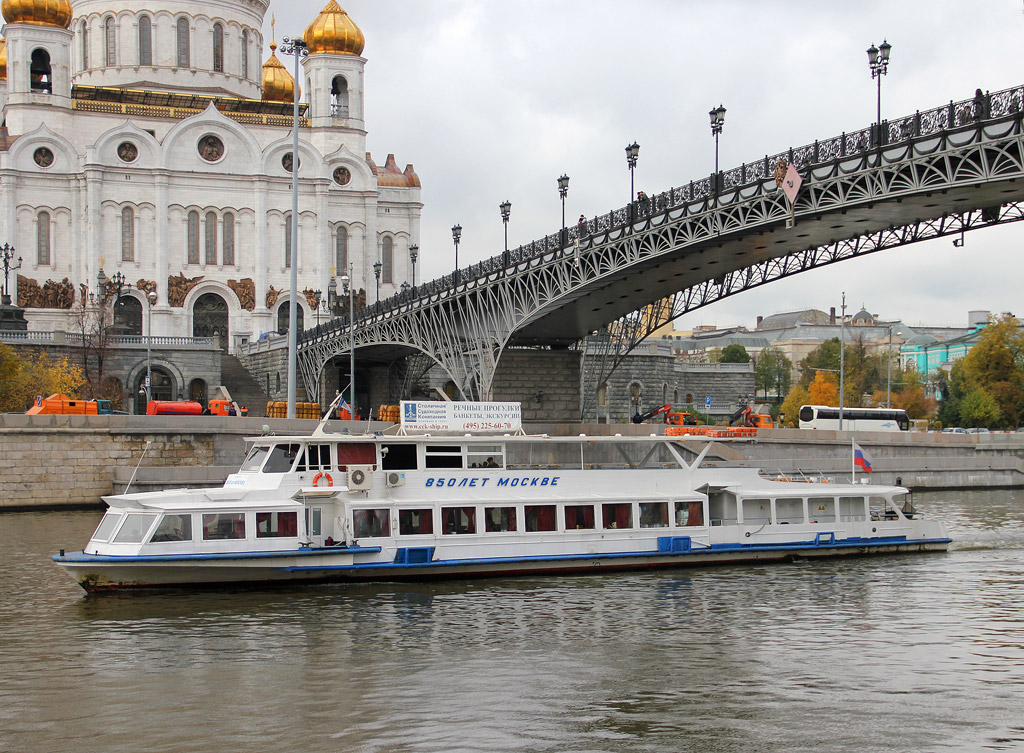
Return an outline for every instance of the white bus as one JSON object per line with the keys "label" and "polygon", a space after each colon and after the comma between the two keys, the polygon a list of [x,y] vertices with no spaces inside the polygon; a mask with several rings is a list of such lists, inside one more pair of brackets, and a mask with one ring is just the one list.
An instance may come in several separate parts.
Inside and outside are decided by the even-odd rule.
{"label": "white bus", "polygon": [[[842,430],[879,431],[910,431],[910,421],[905,410],[888,408],[844,408],[842,412]],[[806,429],[839,430],[840,408],[815,405],[805,405],[800,407],[799,418],[799,428]]]}

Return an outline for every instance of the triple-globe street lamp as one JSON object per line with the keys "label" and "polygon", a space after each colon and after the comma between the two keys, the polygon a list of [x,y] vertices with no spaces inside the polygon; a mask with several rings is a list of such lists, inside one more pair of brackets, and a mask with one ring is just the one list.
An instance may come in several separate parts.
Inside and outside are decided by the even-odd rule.
{"label": "triple-globe street lamp", "polygon": [[[354,302],[354,283],[349,273],[343,273],[340,279],[343,293],[349,297],[349,334],[350,356],[350,418],[355,421],[356,413],[356,389],[354,345],[355,341]],[[349,264],[350,272],[354,277],[353,265]]]}
{"label": "triple-globe street lamp", "polygon": [[718,190],[719,178],[719,138],[724,126],[724,117],[726,113],[726,109],[721,104],[717,107],[709,111],[710,122],[712,133],[715,139],[715,152],[714,183],[716,191]]}
{"label": "triple-globe street lamp", "polygon": [[632,221],[635,217],[635,213],[634,172],[637,163],[640,146],[635,141],[625,148],[627,163],[630,173],[630,220]]}
{"label": "triple-globe street lamp", "polygon": [[0,248],[0,255],[2,255],[2,259],[4,275],[4,280],[1,300],[3,305],[11,305],[11,298],[9,292],[9,273],[22,267],[22,257],[18,257],[16,266],[11,264],[16,248],[6,243]]}
{"label": "triple-globe street lamp", "polygon": [[409,253],[411,265],[412,281],[412,287],[415,288],[416,284],[416,262],[418,257],[419,247],[415,244],[409,246]]}
{"label": "triple-globe street lamp", "polygon": [[509,264],[508,237],[507,229],[510,216],[511,202],[506,199],[499,207],[504,228],[504,240],[503,267],[507,268]]}
{"label": "triple-globe street lamp", "polygon": [[877,94],[876,127],[877,131],[876,142],[880,147],[882,144],[880,98],[882,76],[886,75],[892,46],[884,40],[882,44],[876,48],[873,43],[867,50],[870,71],[873,79],[877,79]]}
{"label": "triple-globe street lamp", "polygon": [[455,251],[455,279],[458,283],[458,273],[459,269],[458,262],[458,252],[462,231],[462,225],[457,224],[452,227],[452,234]]}
{"label": "triple-globe street lamp", "polygon": [[567,195],[570,178],[564,173],[557,181],[559,195],[561,199],[562,217],[562,227],[560,239],[563,247],[568,243],[566,232],[565,211],[565,202]]}

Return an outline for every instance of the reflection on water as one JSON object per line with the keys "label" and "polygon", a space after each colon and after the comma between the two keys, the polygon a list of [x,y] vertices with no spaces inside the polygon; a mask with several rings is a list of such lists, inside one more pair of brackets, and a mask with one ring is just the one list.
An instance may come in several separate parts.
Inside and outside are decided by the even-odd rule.
{"label": "reflection on water", "polygon": [[950,554],[577,577],[555,582],[537,579],[294,588],[274,591],[171,592],[88,597],[47,559],[57,547],[80,548],[98,519],[99,513],[25,513],[0,516],[0,562],[8,581],[0,603],[0,750],[197,751],[679,751],[821,751],[1024,750],[1020,699],[1024,690],[1024,526],[1019,493],[915,494],[919,508],[946,521],[957,543]]}

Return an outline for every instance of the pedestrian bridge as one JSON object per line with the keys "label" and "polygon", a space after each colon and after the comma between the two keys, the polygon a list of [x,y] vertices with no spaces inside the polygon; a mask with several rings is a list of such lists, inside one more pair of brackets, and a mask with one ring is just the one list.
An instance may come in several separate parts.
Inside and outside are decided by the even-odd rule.
{"label": "pedestrian bridge", "polygon": [[[316,395],[325,366],[355,346],[360,360],[388,361],[420,352],[444,368],[465,396],[487,400],[501,353],[510,346],[570,347],[599,332],[585,352],[600,350],[607,356],[583,391],[595,389],[615,361],[657,327],[701,306],[790,275],[893,247],[1024,219],[1024,87],[1017,87],[917,113],[763,158],[677,187],[444,276],[355,312],[354,323],[340,317],[303,333],[298,350],[299,366],[308,394]],[[797,167],[804,182],[792,208],[780,185],[788,164]]]}

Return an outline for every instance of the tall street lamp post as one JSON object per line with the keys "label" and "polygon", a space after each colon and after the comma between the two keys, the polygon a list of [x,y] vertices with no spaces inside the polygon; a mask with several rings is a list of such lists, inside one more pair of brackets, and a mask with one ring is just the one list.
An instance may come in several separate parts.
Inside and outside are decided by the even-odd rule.
{"label": "tall street lamp post", "polygon": [[636,166],[640,147],[637,142],[634,142],[625,148],[628,166],[630,173],[630,221],[634,221],[635,215],[634,171]]}
{"label": "tall street lamp post", "polygon": [[715,191],[719,191],[719,138],[724,126],[724,117],[726,113],[726,109],[721,104],[717,107],[709,111],[710,122],[712,133],[715,139],[715,154],[714,181]]}
{"label": "tall street lamp post", "polygon": [[455,279],[458,283],[458,273],[459,269],[458,262],[458,251],[461,238],[462,226],[457,224],[452,227],[452,235],[454,243],[455,253]]}
{"label": "tall street lamp post", "polygon": [[886,75],[892,46],[883,40],[883,44],[876,48],[873,43],[867,50],[870,71],[873,79],[877,79],[876,142],[880,147],[883,143],[881,129],[880,98],[882,76]]}
{"label": "tall street lamp post", "polygon": [[373,266],[376,282],[376,301],[379,302],[380,300],[380,292],[379,292],[381,276],[382,266],[382,262],[379,260],[373,264]]}
{"label": "tall street lamp post", "polygon": [[4,282],[1,301],[3,305],[11,305],[11,299],[9,289],[9,276],[10,272],[22,268],[22,257],[18,257],[16,266],[11,264],[16,248],[6,243],[0,249],[2,256],[4,275]]}
{"label": "tall street lamp post", "polygon": [[314,292],[314,300],[315,304],[316,316],[317,327],[319,327],[320,321],[320,314],[322,298],[322,291],[317,288]]}
{"label": "tall street lamp post", "polygon": [[[507,268],[509,264],[508,238],[507,229],[510,216],[511,202],[506,199],[499,207],[504,228],[504,241],[503,266]],[[564,224],[564,215],[563,222]]]}
{"label": "tall street lamp post", "polygon": [[292,419],[296,418],[297,340],[298,286],[297,278],[298,258],[298,186],[300,161],[298,132],[299,118],[299,61],[308,54],[307,46],[303,39],[296,37],[285,37],[280,49],[283,54],[294,55],[292,154],[292,197],[290,267],[290,280],[287,379],[287,418]]}
{"label": "tall street lamp post", "polygon": [[156,292],[151,290],[148,294],[147,298],[149,305],[147,313],[147,364],[146,387],[147,409],[148,407],[148,402],[152,400],[152,381],[151,358],[151,348],[153,335],[152,330],[152,310],[156,303],[158,297]]}
{"label": "tall street lamp post", "polygon": [[414,289],[416,285],[416,263],[418,256],[419,247],[416,244],[409,246],[409,253],[411,265],[412,277],[412,285]]}
{"label": "tall street lamp post", "polygon": [[845,292],[842,293],[841,316],[840,358],[839,391],[839,415],[838,430],[843,431],[844,395],[845,383],[844,379],[845,373],[844,364],[845,342],[845,311],[846,307],[845,300]]}
{"label": "tall street lamp post", "polygon": [[567,245],[568,239],[566,233],[565,208],[565,202],[568,190],[569,180],[569,176],[563,174],[557,181],[559,195],[561,199],[562,219],[562,227],[560,239],[563,247]]}
{"label": "tall street lamp post", "polygon": [[[349,340],[350,348],[350,418],[355,421],[356,413],[356,389],[354,344],[355,340],[354,303],[354,285],[349,274],[342,273],[341,280],[343,294],[347,294],[349,299],[349,324],[350,336]],[[354,275],[352,263],[350,264],[350,273]]]}

